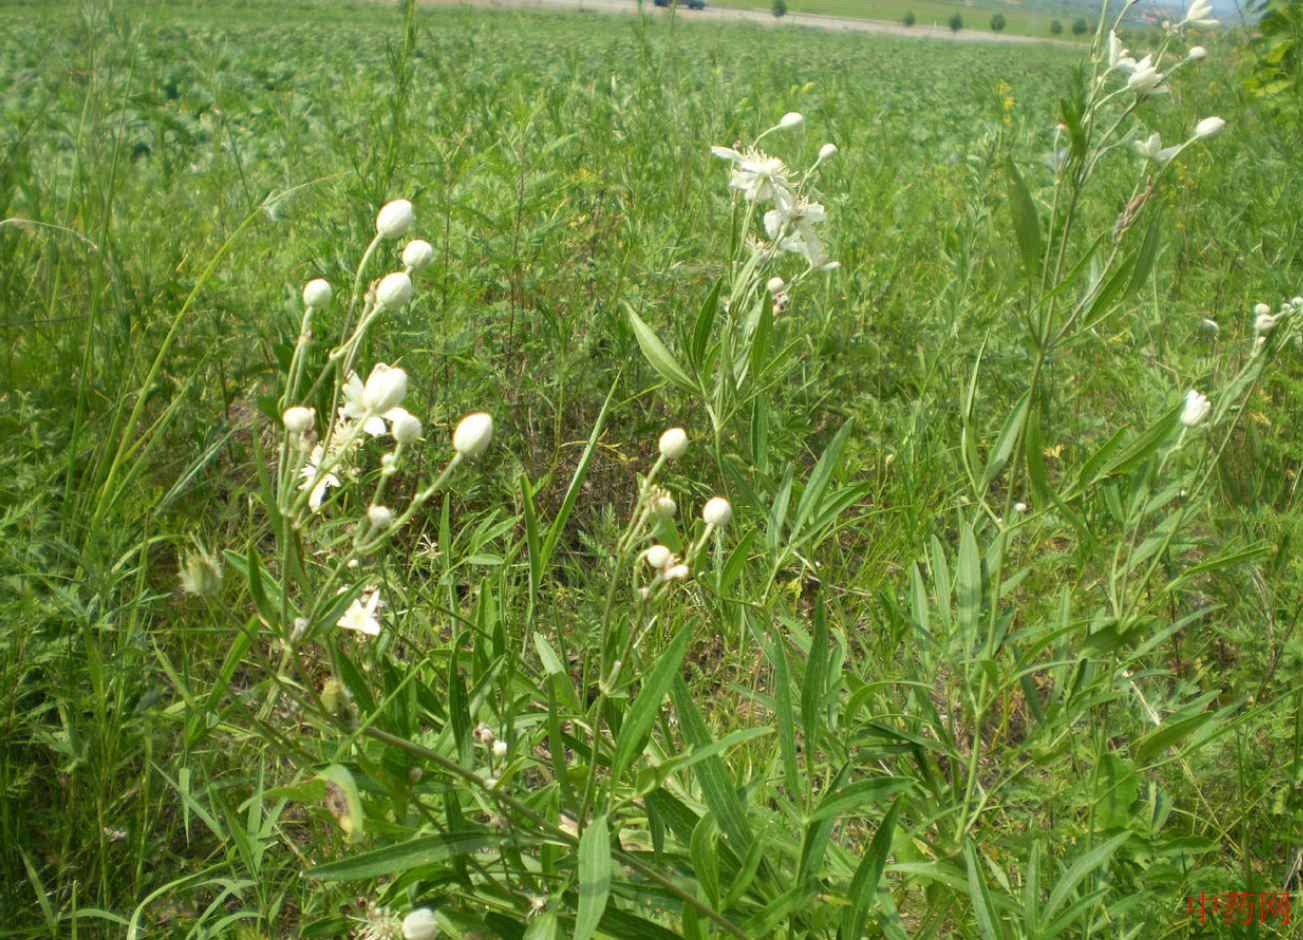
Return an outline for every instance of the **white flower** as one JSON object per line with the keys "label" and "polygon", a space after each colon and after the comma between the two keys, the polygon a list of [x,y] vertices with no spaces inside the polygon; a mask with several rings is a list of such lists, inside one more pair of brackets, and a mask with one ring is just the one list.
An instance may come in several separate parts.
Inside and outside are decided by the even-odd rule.
{"label": "white flower", "polygon": [[492,745],[492,752],[494,756],[499,759],[505,757],[508,751],[508,745],[506,741],[498,738]]}
{"label": "white flower", "polygon": [[323,279],[314,279],[306,284],[303,291],[304,305],[311,309],[322,309],[330,303],[334,292],[329,282]]}
{"label": "white flower", "polygon": [[1163,148],[1160,133],[1154,132],[1145,141],[1138,140],[1134,142],[1135,149],[1146,159],[1155,161],[1161,164],[1165,163],[1180,150],[1179,146]]}
{"label": "white flower", "polygon": [[759,203],[772,199],[781,211],[786,211],[795,199],[788,177],[789,170],[782,161],[754,149],[749,150],[744,154],[730,148],[712,147],[713,154],[734,164],[731,174],[730,187],[741,192],[747,201]]}
{"label": "white flower", "polygon": [[688,438],[685,431],[677,427],[666,430],[659,439],[659,451],[666,460],[676,460],[682,457],[688,447]]}
{"label": "white flower", "polygon": [[402,934],[402,923],[385,908],[370,902],[363,918],[349,918],[362,924],[355,932],[355,940],[397,940]]}
{"label": "white flower", "polygon": [[1191,25],[1199,27],[1210,27],[1218,25],[1218,21],[1212,17],[1213,8],[1210,0],[1193,0],[1181,25]]}
{"label": "white flower", "polygon": [[1129,57],[1128,50],[1123,47],[1120,39],[1114,31],[1110,31],[1108,43],[1108,71],[1120,71],[1128,73],[1134,71],[1136,64],[1135,60]]}
{"label": "white flower", "polygon": [[487,448],[492,438],[493,430],[493,419],[488,413],[474,413],[464,418],[456,428],[453,437],[453,445],[456,451],[468,458],[476,457]]}
{"label": "white flower", "polygon": [[199,596],[206,596],[215,594],[220,590],[223,579],[223,571],[220,558],[196,542],[195,550],[186,552],[185,558],[181,564],[180,585],[184,594]]}
{"label": "white flower", "polygon": [[433,263],[435,256],[433,247],[426,241],[418,239],[408,243],[403,252],[402,259],[405,266],[413,272],[421,271]]}
{"label": "white flower", "polygon": [[1162,85],[1166,74],[1158,72],[1153,63],[1151,55],[1147,55],[1135,65],[1127,83],[1129,88],[1141,96],[1167,93],[1168,89]]}
{"label": "white flower", "polygon": [[432,940],[440,931],[433,911],[428,908],[418,908],[409,913],[402,922],[402,933],[405,940]]}
{"label": "white flower", "polygon": [[381,505],[371,505],[368,510],[368,516],[371,526],[378,530],[386,529],[392,525],[393,521],[393,513],[389,508]]}
{"label": "white flower", "polygon": [[1192,389],[1187,392],[1180,418],[1182,424],[1188,428],[1194,428],[1202,424],[1207,418],[1211,411],[1211,404],[1208,398],[1197,391]]}
{"label": "white flower", "polygon": [[392,239],[400,237],[409,231],[414,221],[414,213],[412,204],[408,200],[400,199],[389,202],[379,211],[376,221],[376,227],[377,233],[387,239]]}
{"label": "white flower", "polygon": [[782,129],[787,130],[797,129],[803,126],[804,122],[804,118],[801,113],[792,111],[784,114],[780,121],[778,126]]}
{"label": "white flower", "polygon": [[732,509],[728,500],[722,497],[714,497],[708,501],[703,509],[702,518],[709,526],[722,526],[728,523],[732,517]]}
{"label": "white flower", "polygon": [[361,405],[367,415],[383,414],[398,406],[406,394],[407,386],[407,375],[404,369],[390,367],[382,362],[375,365],[365,384],[361,400]]}
{"label": "white flower", "polygon": [[784,280],[780,277],[776,276],[769,279],[766,285],[766,289],[771,295],[775,295],[784,290],[786,285]]}
{"label": "white flower", "polygon": [[765,213],[764,224],[766,231],[776,248],[789,252],[804,254],[810,267],[821,267],[827,263],[821,240],[812,225],[826,220],[826,212],[820,203],[807,203],[803,197],[798,197],[788,212],[773,209]]}
{"label": "white flower", "polygon": [[819,151],[818,159],[821,161],[832,159],[839,152],[839,148],[833,143],[829,142],[824,144]]}
{"label": "white flower", "polygon": [[314,512],[319,510],[329,489],[341,486],[341,480],[332,472],[319,476],[319,470],[324,454],[321,445],[316,445],[299,474],[305,478],[298,490],[310,490],[309,501],[309,507]]}
{"label": "white flower", "polygon": [[298,435],[306,432],[313,427],[315,416],[314,409],[301,406],[293,406],[285,411],[283,415],[283,422],[286,429],[289,433]]}
{"label": "white flower", "polygon": [[[409,413],[403,411],[402,415],[398,416],[392,423],[392,433],[395,440],[401,444],[410,444],[417,440],[422,432],[422,426],[420,420]],[[394,409],[400,411],[403,409]]]}
{"label": "white flower", "polygon": [[1201,46],[1194,46],[1187,52],[1187,58],[1191,60],[1201,60],[1207,56],[1207,51],[1205,47]]}
{"label": "white flower", "polygon": [[1197,140],[1206,141],[1214,138],[1222,132],[1226,123],[1221,117],[1213,116],[1201,120],[1195,125],[1194,136]]}
{"label": "white flower", "polygon": [[376,289],[375,293],[377,304],[381,307],[388,310],[397,310],[407,303],[411,299],[413,292],[413,286],[409,275],[405,272],[394,272],[385,276],[380,282]]}
{"label": "white flower", "polygon": [[355,599],[336,624],[340,628],[357,631],[370,636],[377,636],[380,632],[381,626],[375,615],[380,599],[379,590],[370,593],[364,606],[360,599]]}
{"label": "white flower", "polygon": [[662,544],[655,544],[646,550],[643,557],[649,566],[654,569],[663,569],[670,563],[673,558],[673,553],[668,547]]}

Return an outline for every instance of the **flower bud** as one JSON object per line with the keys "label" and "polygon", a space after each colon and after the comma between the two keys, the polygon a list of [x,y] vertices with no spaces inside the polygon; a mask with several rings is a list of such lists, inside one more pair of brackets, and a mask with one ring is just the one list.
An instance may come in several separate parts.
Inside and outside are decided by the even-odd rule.
{"label": "flower bud", "polygon": [[508,745],[506,741],[498,738],[492,745],[492,752],[495,758],[501,759],[505,757],[508,751]]}
{"label": "flower bud", "polygon": [[1201,60],[1207,56],[1207,51],[1205,47],[1201,46],[1194,46],[1187,52],[1187,58],[1191,60]]}
{"label": "flower bud", "polygon": [[648,565],[655,569],[660,569],[664,568],[669,564],[673,557],[672,551],[666,546],[662,544],[655,544],[646,550],[644,557]]}
{"label": "flower bud", "polygon": [[1201,325],[1205,332],[1209,333],[1210,335],[1215,336],[1220,332],[1220,327],[1216,320],[1211,318],[1201,318]]}
{"label": "flower bud", "polygon": [[780,277],[775,276],[769,279],[766,286],[767,291],[772,295],[775,295],[782,291],[786,285],[784,280]]}
{"label": "flower bud", "polygon": [[417,908],[406,916],[402,922],[402,933],[405,940],[432,940],[439,933],[439,927],[433,911],[428,908]]}
{"label": "flower bud", "polygon": [[803,126],[804,122],[804,118],[801,113],[793,111],[784,114],[779,123],[780,127],[785,130],[790,130],[797,129]]}
{"label": "flower bud", "polygon": [[301,406],[293,406],[285,411],[283,415],[283,422],[286,429],[289,433],[298,435],[306,432],[314,426],[315,414],[314,409]]}
{"label": "flower bud", "polygon": [[391,310],[399,309],[411,299],[413,292],[413,286],[410,278],[406,272],[394,272],[385,276],[380,282],[376,289],[375,295],[377,304],[384,309]]}
{"label": "flower bud", "polygon": [[407,776],[410,783],[414,785],[420,782],[424,775],[423,767],[413,766],[408,771]]}
{"label": "flower bud", "polygon": [[329,282],[323,279],[315,279],[308,282],[303,289],[303,299],[305,306],[311,309],[322,309],[330,303],[334,292]]}
{"label": "flower bud", "polygon": [[381,505],[371,505],[368,510],[368,518],[373,528],[380,530],[389,528],[393,522],[393,513],[389,508]]}
{"label": "flower bud", "polygon": [[1180,418],[1182,424],[1188,428],[1195,428],[1206,420],[1211,411],[1211,404],[1208,398],[1197,391],[1192,389],[1187,392],[1183,409]]}
{"label": "flower bud", "polygon": [[421,271],[433,263],[435,256],[433,247],[426,241],[418,239],[409,242],[403,253],[402,258],[403,264],[414,272]]}
{"label": "flower bud", "polygon": [[683,456],[688,446],[688,439],[685,431],[681,428],[671,428],[663,433],[659,440],[659,451],[666,460],[675,460]]}
{"label": "flower bud", "polygon": [[681,564],[677,564],[666,569],[663,575],[664,581],[687,580],[690,576],[690,570],[687,565]]}
{"label": "flower bud", "polygon": [[1270,315],[1271,309],[1268,304],[1259,302],[1255,305],[1253,312],[1258,317]]}
{"label": "flower bud", "polygon": [[657,497],[653,505],[654,512],[661,518],[670,518],[674,516],[677,508],[674,499],[670,496],[666,494]]}
{"label": "flower bud", "polygon": [[480,721],[473,730],[473,736],[477,742],[491,745],[496,739],[496,735],[492,727],[486,722]]}
{"label": "flower bud", "polygon": [[493,419],[488,413],[474,413],[464,418],[456,428],[453,437],[453,446],[457,452],[468,458],[476,457],[486,449],[491,441],[493,433]]}
{"label": "flower bud", "polygon": [[702,515],[705,522],[712,526],[722,526],[728,523],[732,517],[732,509],[728,500],[722,497],[714,497],[705,504]]}
{"label": "flower bud", "polygon": [[1197,140],[1205,141],[1213,139],[1222,133],[1226,123],[1222,118],[1214,116],[1200,120],[1195,126],[1194,135]]}
{"label": "flower bud", "polygon": [[1270,332],[1276,325],[1278,317],[1267,314],[1261,314],[1256,317],[1254,326],[1255,330],[1258,334],[1264,335]]}
{"label": "flower bud", "polygon": [[400,404],[407,390],[407,374],[402,368],[390,368],[386,363],[378,363],[373,369],[365,384],[361,404],[368,415],[381,415]]}
{"label": "flower bud", "polygon": [[839,148],[833,143],[830,142],[823,145],[819,152],[819,160],[825,161],[833,158],[839,152]]}
{"label": "flower bud", "polygon": [[414,221],[414,213],[412,204],[408,200],[400,199],[389,202],[379,211],[376,221],[376,227],[377,233],[387,239],[392,239],[400,237],[409,231]]}
{"label": "flower bud", "polygon": [[404,414],[393,423],[392,434],[395,440],[401,444],[409,444],[415,442],[420,436],[422,432],[422,426],[420,420],[411,414]]}

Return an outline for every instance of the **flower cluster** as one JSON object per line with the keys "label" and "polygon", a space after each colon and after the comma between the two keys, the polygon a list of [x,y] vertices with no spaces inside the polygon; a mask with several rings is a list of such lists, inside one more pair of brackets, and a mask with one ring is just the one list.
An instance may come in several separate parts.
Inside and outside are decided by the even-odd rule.
{"label": "flower cluster", "polygon": [[[751,213],[772,204],[772,208],[763,211],[762,221],[768,242],[757,242],[754,251],[766,261],[784,252],[803,255],[811,269],[832,270],[838,265],[827,258],[822,241],[814,226],[827,220],[824,207],[803,194],[802,189],[816,167],[838,154],[837,146],[829,142],[821,148],[816,161],[800,180],[793,180],[791,171],[783,161],[760,150],[755,144],[744,150],[719,146],[710,148],[714,155],[730,163],[730,187],[741,195]],[[773,131],[795,130],[804,126],[804,118],[798,112],[789,112],[776,125],[760,135],[756,142]]]}
{"label": "flower cluster", "polygon": [[[415,218],[411,202],[399,199],[386,204],[375,217],[376,234],[361,261],[345,322],[351,321],[361,299],[361,309],[354,326],[344,328],[345,339],[329,355],[326,370],[314,379],[307,375],[307,348],[313,343],[312,318],[331,303],[335,292],[328,281],[316,278],[303,287],[304,319],[289,370],[282,421],[285,432],[277,508],[295,530],[301,530],[329,499],[330,492],[362,477],[356,461],[365,439],[390,437],[393,445],[381,456],[379,478],[362,516],[351,530],[353,538],[324,590],[348,592],[339,579],[359,566],[361,557],[378,549],[442,486],[458,463],[482,455],[493,438],[493,419],[486,412],[469,415],[458,424],[452,436],[453,457],[439,478],[413,495],[405,508],[391,508],[384,499],[386,487],[399,467],[405,451],[419,442],[424,431],[422,420],[403,407],[410,381],[406,369],[377,361],[364,379],[352,369],[367,331],[380,318],[406,305],[414,295],[414,278],[435,261],[431,244],[418,238],[407,242],[401,253],[402,268],[376,279],[361,296],[361,276],[373,254],[387,243],[409,234]],[[360,588],[354,581],[355,597],[334,626],[372,637],[381,633],[380,612],[385,608],[377,587]],[[322,402],[322,384],[329,393],[334,378],[332,403],[326,428],[319,433],[317,408],[304,401]],[[292,645],[310,635],[313,623],[298,617],[294,628],[286,631]]]}
{"label": "flower cluster", "polygon": [[650,545],[638,552],[635,570],[635,584],[639,579],[639,569],[644,567],[651,572],[651,581],[637,588],[639,598],[644,602],[659,601],[673,583],[686,581],[692,576],[692,567],[712,532],[728,523],[732,516],[732,507],[724,497],[714,497],[705,504],[701,515],[706,527],[694,542],[678,552],[661,542],[659,538],[668,538],[677,544],[681,541],[671,522],[677,513],[677,503],[666,489],[655,482],[655,478],[667,462],[679,460],[688,451],[689,439],[684,429],[676,427],[663,432],[658,442],[659,458],[648,475],[640,480],[639,498],[630,525],[622,537],[618,549],[621,556],[633,553],[639,545],[651,541]]}

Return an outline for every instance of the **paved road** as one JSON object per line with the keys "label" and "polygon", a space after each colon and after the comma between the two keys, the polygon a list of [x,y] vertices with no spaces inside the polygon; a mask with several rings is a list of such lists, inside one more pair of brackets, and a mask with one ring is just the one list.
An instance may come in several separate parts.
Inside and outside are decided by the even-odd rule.
{"label": "paved road", "polygon": [[[768,12],[717,7],[710,7],[701,11],[678,10],[674,14],[680,23],[746,23],[769,28],[792,28],[797,27],[954,41],[1024,43],[1044,43],[1085,50],[1080,43],[969,29],[953,32],[947,28],[921,25],[906,27],[901,24],[822,15],[790,13],[779,19]],[[621,14],[637,14],[639,7],[636,0],[419,0],[430,4],[510,7]],[[656,7],[648,0],[642,7],[651,16],[668,17],[671,13],[670,9]]]}

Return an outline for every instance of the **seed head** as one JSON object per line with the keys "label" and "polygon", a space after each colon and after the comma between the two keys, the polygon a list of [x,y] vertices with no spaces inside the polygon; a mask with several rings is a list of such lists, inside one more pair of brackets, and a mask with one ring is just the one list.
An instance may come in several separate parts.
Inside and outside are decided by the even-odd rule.
{"label": "seed head", "polygon": [[286,429],[290,434],[299,435],[303,434],[313,427],[315,419],[315,411],[311,408],[300,406],[293,406],[285,411],[283,415],[283,422]]}
{"label": "seed head", "polygon": [[703,509],[703,519],[709,525],[718,527],[726,524],[732,519],[732,509],[728,500],[722,497],[714,497],[708,501]]}
{"label": "seed head", "polygon": [[413,292],[413,286],[409,275],[405,272],[394,272],[385,276],[380,282],[376,289],[375,295],[377,304],[381,307],[388,310],[396,310],[402,307],[411,299]]}
{"label": "seed head", "polygon": [[493,435],[493,419],[488,413],[474,413],[464,418],[456,428],[453,437],[453,446],[463,457],[472,458],[478,456],[488,447]]}
{"label": "seed head", "polygon": [[659,440],[659,451],[666,460],[677,460],[686,452],[688,445],[688,438],[684,430],[678,427],[669,429],[663,433]]}
{"label": "seed head", "polygon": [[420,436],[422,432],[422,426],[419,419],[409,413],[403,415],[393,422],[392,434],[397,443],[408,444],[415,442]]}
{"label": "seed head", "polygon": [[304,304],[310,309],[322,309],[330,303],[334,292],[329,282],[323,279],[313,279],[306,284],[303,291]]}
{"label": "seed head", "polygon": [[379,211],[376,221],[377,233],[387,239],[394,239],[400,237],[409,231],[414,221],[414,213],[412,204],[408,200],[400,199],[389,202]]}
{"label": "seed head", "polygon": [[413,273],[420,271],[431,265],[435,257],[434,248],[426,241],[418,239],[409,242],[403,252],[402,259],[405,266]]}

